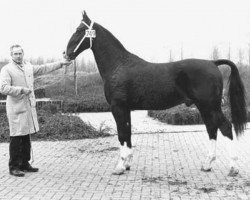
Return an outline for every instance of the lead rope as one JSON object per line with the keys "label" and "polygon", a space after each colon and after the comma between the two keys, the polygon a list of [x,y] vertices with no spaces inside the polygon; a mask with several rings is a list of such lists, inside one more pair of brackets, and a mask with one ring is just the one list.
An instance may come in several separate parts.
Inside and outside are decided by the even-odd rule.
{"label": "lead rope", "polygon": [[34,161],[34,157],[32,145],[31,138],[31,134],[29,134],[30,140],[30,144],[31,154],[31,158],[30,165],[32,165]]}
{"label": "lead rope", "polygon": [[[32,165],[34,161],[34,156],[33,151],[31,138],[31,134],[29,134],[30,144],[30,150],[31,158],[30,165]],[[27,86],[28,86],[25,73],[25,69],[23,67],[25,82]],[[31,110],[32,109],[32,105],[30,99],[29,100],[29,95],[27,96],[30,106]],[[34,122],[33,116],[31,116],[32,117],[33,125],[36,133],[36,128]],[[32,110],[31,111],[32,113]]]}
{"label": "lead rope", "polygon": [[[31,158],[30,165],[32,165],[34,161],[34,156],[33,151],[31,138],[31,134],[29,134],[30,144],[30,148]],[[36,133],[36,128],[34,122],[33,115],[32,117],[33,125]],[[30,100],[28,96],[28,100],[31,108],[32,109],[31,101]]]}

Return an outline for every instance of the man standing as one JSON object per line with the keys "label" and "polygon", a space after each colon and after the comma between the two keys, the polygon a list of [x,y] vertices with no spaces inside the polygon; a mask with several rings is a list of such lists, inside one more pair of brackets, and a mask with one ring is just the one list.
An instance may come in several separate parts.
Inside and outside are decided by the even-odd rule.
{"label": "man standing", "polygon": [[23,172],[37,172],[39,168],[35,168],[30,165],[29,161],[31,157],[31,144],[30,135],[39,131],[36,109],[36,104],[34,92],[34,76],[48,73],[61,68],[63,66],[67,66],[71,64],[71,62],[64,59],[60,61],[48,64],[40,65],[31,65],[30,63],[26,63],[23,59],[24,55],[24,51],[20,45],[12,45],[10,50],[12,61],[1,69],[0,76],[0,92],[7,95],[6,108],[10,131],[10,137],[9,152],[10,156],[9,161],[9,171],[11,175],[22,177],[26,174]]}

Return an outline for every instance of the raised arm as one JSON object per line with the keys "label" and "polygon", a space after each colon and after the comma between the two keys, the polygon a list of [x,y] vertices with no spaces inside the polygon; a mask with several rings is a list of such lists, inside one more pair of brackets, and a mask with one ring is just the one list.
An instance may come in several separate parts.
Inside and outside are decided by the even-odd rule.
{"label": "raised arm", "polygon": [[62,59],[62,60],[56,62],[40,65],[35,65],[33,66],[33,70],[34,76],[37,76],[49,73],[58,69],[59,69],[65,65],[66,66],[70,65],[71,63],[71,61],[67,61],[66,59]]}

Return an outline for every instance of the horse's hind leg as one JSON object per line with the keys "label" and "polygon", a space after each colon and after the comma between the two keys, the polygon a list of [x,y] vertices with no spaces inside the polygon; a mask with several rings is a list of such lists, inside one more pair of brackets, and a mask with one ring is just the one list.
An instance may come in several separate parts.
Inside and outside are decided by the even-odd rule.
{"label": "horse's hind leg", "polygon": [[216,157],[216,148],[217,132],[219,125],[219,115],[217,111],[213,111],[208,109],[203,109],[199,108],[200,112],[206,127],[208,134],[209,134],[210,144],[207,156],[203,164],[202,165],[201,170],[206,172],[211,171],[212,167],[212,163],[215,161]]}
{"label": "horse's hind leg", "polygon": [[115,170],[112,174],[118,175],[122,174],[126,171],[124,170],[129,170],[132,160],[133,153],[132,155],[131,133],[131,118],[130,111],[127,107],[113,102],[111,105],[111,110],[117,125],[118,138],[121,145],[120,152],[120,158]]}
{"label": "horse's hind leg", "polygon": [[222,121],[219,127],[220,130],[224,137],[225,136],[227,139],[226,144],[227,144],[226,146],[229,153],[230,159],[230,171],[228,175],[231,176],[235,176],[239,173],[239,169],[238,164],[237,162],[238,158],[236,150],[236,146],[235,142],[237,141],[233,140],[236,138],[235,135],[232,130],[232,126],[228,119],[225,117],[223,113],[222,114],[221,121]]}
{"label": "horse's hind leg", "polygon": [[214,139],[210,139],[210,141],[209,150],[205,160],[203,164],[202,165],[201,169],[202,171],[207,172],[211,171],[212,167],[212,163],[216,160],[216,140]]}
{"label": "horse's hind leg", "polygon": [[237,163],[238,158],[236,154],[235,144],[233,140],[233,136],[232,127],[231,123],[226,118],[222,112],[221,109],[216,110],[200,109],[201,114],[204,122],[206,126],[210,141],[210,149],[204,164],[203,163],[202,170],[205,171],[210,171],[212,167],[212,163],[216,158],[216,148],[217,132],[218,128],[219,128],[222,134],[228,139],[227,142],[227,146],[229,151],[230,159],[230,169],[229,176],[236,176],[239,172],[238,168]]}

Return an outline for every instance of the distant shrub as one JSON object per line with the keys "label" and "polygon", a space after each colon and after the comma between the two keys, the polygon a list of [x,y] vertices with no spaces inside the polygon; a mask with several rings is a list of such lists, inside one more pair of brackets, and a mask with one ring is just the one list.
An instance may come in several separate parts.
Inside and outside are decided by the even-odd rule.
{"label": "distant shrub", "polygon": [[0,100],[5,100],[7,96],[3,94],[0,93]]}
{"label": "distant shrub", "polygon": [[[63,106],[62,111],[67,113],[84,112],[101,112],[110,111],[110,107],[106,100],[104,95],[103,84],[101,77],[98,73],[86,74],[79,71],[77,81],[78,79],[78,95],[75,95],[74,87],[73,82],[73,78],[71,77],[64,82],[65,80],[56,83],[47,87],[46,88],[46,97],[59,100],[63,100]],[[65,87],[65,82],[66,84],[66,90]]]}
{"label": "distant shrub", "polygon": [[39,89],[35,89],[34,93],[36,98],[45,98],[45,89],[43,88],[37,88]]}
{"label": "distant shrub", "polygon": [[6,113],[5,111],[3,112],[0,111],[0,142],[1,142],[5,141],[4,142],[8,141],[9,135],[9,127]]}
{"label": "distant shrub", "polygon": [[0,105],[0,141],[2,140],[6,140],[9,132],[8,122],[6,112],[6,106]]}
{"label": "distant shrub", "polygon": [[155,111],[153,110],[148,111],[148,114],[149,116],[159,120],[159,121],[164,122],[170,124],[178,125],[193,124],[202,124],[203,122],[201,117],[200,114],[196,108],[191,108],[184,106],[176,106],[178,107],[171,108],[171,109]]}
{"label": "distant shrub", "polygon": [[[200,114],[198,109],[195,107],[186,107],[185,105],[181,105],[165,110],[161,110],[157,111],[153,110],[148,111],[148,115],[153,118],[157,119],[162,122],[175,125],[186,125],[199,124],[203,124],[203,121]],[[227,107],[223,107],[223,109],[222,109],[225,116],[230,120],[231,118],[230,109]],[[248,120],[250,120],[250,112],[248,112]]]}
{"label": "distant shrub", "polygon": [[55,114],[59,112],[60,109],[58,105],[52,104],[45,104],[45,105],[39,108],[39,110],[44,111],[51,114]]}
{"label": "distant shrub", "polygon": [[0,105],[0,115],[2,113],[6,113],[6,106],[4,105]]}
{"label": "distant shrub", "polygon": [[98,131],[90,125],[89,125],[84,122],[77,116],[70,115],[66,115],[59,113],[53,114],[49,112],[43,111],[45,110],[40,110],[40,112],[38,112],[38,117],[40,128],[40,129],[39,133],[35,134],[32,138],[36,139],[49,140],[68,140],[90,138],[102,137],[109,136],[109,134],[105,132],[100,132]]}
{"label": "distant shrub", "polygon": [[109,105],[103,97],[100,97],[100,98],[88,96],[86,94],[86,97],[82,99],[77,98],[63,99],[63,112],[67,113],[84,112],[105,112],[110,111],[110,107]]}
{"label": "distant shrub", "polygon": [[[63,140],[71,140],[89,138],[93,138],[109,136],[108,131],[102,130],[101,131],[97,130],[89,124],[87,124],[81,120],[78,116],[69,115],[65,115],[59,112],[55,112],[55,107],[54,109],[53,105],[48,107],[43,110],[38,110],[38,118],[40,129],[38,133],[32,135],[32,140],[48,140],[52,141]],[[6,113],[0,113],[0,142],[7,142],[9,139],[9,128]]]}

